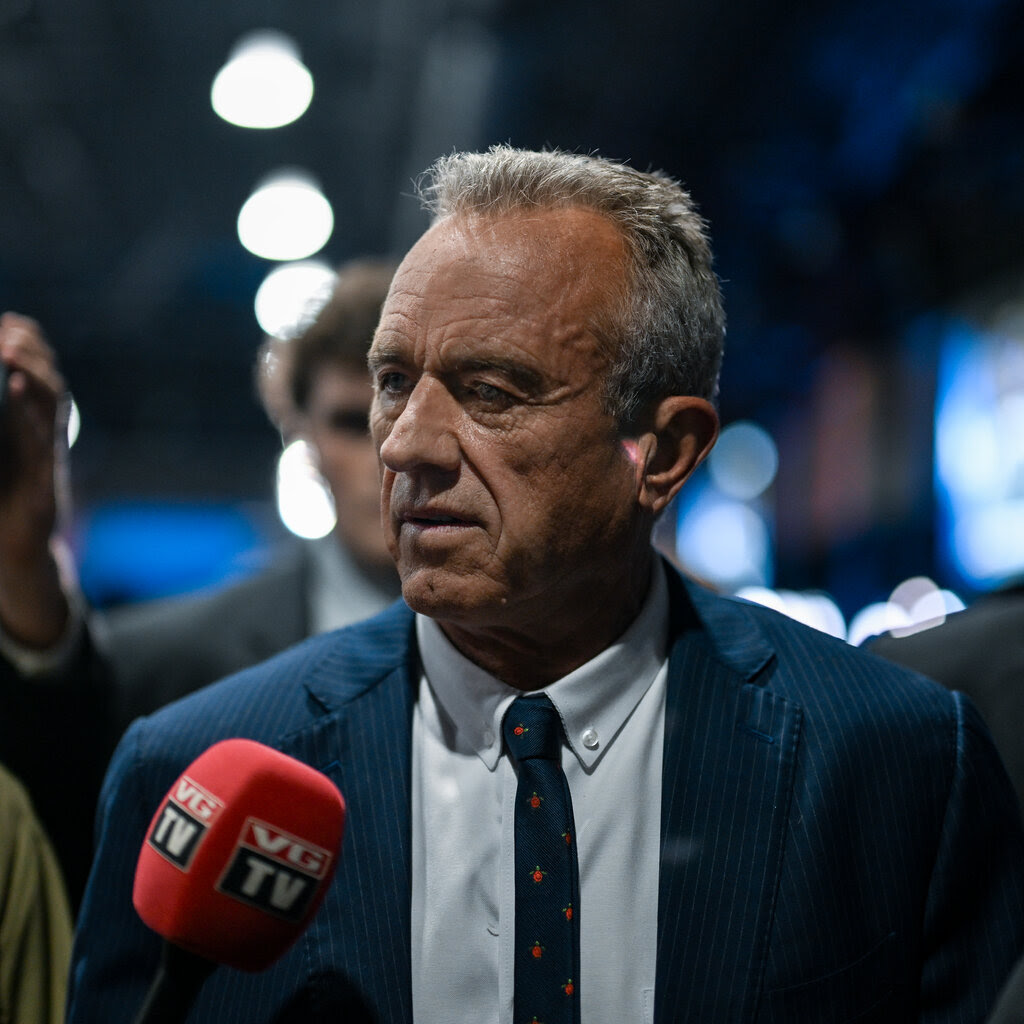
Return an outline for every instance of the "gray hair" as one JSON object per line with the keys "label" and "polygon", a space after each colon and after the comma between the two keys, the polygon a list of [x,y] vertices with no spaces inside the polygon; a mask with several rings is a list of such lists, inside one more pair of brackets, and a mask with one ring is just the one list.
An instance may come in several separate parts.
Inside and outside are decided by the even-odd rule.
{"label": "gray hair", "polygon": [[705,224],[682,186],[662,172],[645,173],[600,157],[556,151],[533,152],[498,144],[484,153],[455,153],[439,158],[417,182],[418,195],[435,220],[451,215],[471,213],[503,213],[531,207],[584,206],[608,216],[621,230],[630,260],[629,296],[613,327],[619,343],[606,386],[609,409],[624,430],[635,426],[654,401],[678,393],[715,399],[724,343],[724,314]]}

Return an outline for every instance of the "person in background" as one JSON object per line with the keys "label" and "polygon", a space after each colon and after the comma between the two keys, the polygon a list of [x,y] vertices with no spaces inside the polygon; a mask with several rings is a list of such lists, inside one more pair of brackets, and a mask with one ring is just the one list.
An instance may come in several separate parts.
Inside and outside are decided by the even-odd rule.
{"label": "person in background", "polygon": [[1024,814],[1024,580],[1018,579],[977,598],[967,607],[931,624],[922,624],[909,633],[888,633],[869,638],[861,645],[873,653],[926,675],[950,689],[968,694],[989,727],[1016,791]]}
{"label": "person in background", "polygon": [[[908,634],[888,633],[868,639],[863,646],[873,653],[930,677],[950,689],[964,693],[974,702],[988,726],[1017,794],[1020,810],[1024,814],[1024,580],[1017,579],[977,598],[966,608],[930,625],[924,624]],[[1022,957],[1005,986],[986,1024],[1020,1024],[1024,1019],[1024,961]]]}
{"label": "person in background", "polygon": [[375,451],[369,435],[368,416],[372,392],[366,368],[366,354],[395,265],[384,261],[357,260],[341,266],[329,301],[304,331],[289,340],[267,339],[259,351],[255,371],[258,391],[269,417],[287,441],[305,439],[334,501],[337,523],[330,535],[285,546],[265,571],[209,594],[139,604],[96,619],[97,638],[115,673],[116,729],[120,732],[131,720],[220,677],[261,660],[310,635],[340,627],[380,611],[398,597],[401,588],[381,530]]}
{"label": "person in background", "polygon": [[62,877],[51,847],[21,783],[0,764],[0,1020],[14,1024],[59,1024],[63,1021],[72,932],[71,917]]}
{"label": "person in background", "polygon": [[336,875],[309,927],[273,966],[256,974],[218,967],[199,993],[190,1022],[371,1021],[382,1024],[779,1021],[980,1022],[1024,945],[1024,838],[1011,787],[988,734],[969,699],[768,609],[716,595],[676,574],[651,548],[653,525],[715,443],[724,318],[704,223],[677,182],[593,156],[497,148],[442,157],[422,180],[433,222],[397,268],[368,359],[375,388],[370,423],[380,462],[382,519],[405,599],[372,619],[308,641],[132,724],[110,763],[98,820],[98,850],[75,939],[68,1024],[125,1019],[138,1007],[159,958],[160,941],[133,913],[130,879],[153,814],[176,777],[217,740],[239,736],[266,743],[323,771],[344,793],[349,821]]}
{"label": "person in background", "polygon": [[84,608],[60,542],[61,494],[66,480],[62,404],[65,387],[52,350],[35,321],[9,313],[0,322],[0,356],[11,372],[5,429],[8,472],[0,490],[0,753],[27,786],[57,849],[74,905],[78,902],[91,857],[92,821],[102,773],[119,735],[132,719],[312,635],[376,613],[399,596],[399,583],[381,531],[375,451],[367,429],[371,392],[365,357],[394,268],[385,260],[360,259],[342,265],[328,303],[302,332],[287,341],[268,339],[261,348],[256,368],[258,388],[268,414],[286,439],[306,438],[334,500],[338,524],[328,537],[286,545],[263,571],[213,591],[94,612]]}

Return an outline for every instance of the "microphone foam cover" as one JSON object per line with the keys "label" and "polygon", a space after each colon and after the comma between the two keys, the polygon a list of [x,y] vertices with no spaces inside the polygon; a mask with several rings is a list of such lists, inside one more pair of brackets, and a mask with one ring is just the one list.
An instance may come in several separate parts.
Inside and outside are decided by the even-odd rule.
{"label": "microphone foam cover", "polygon": [[144,922],[171,943],[214,962],[250,971],[261,971],[281,956],[308,924],[324,896],[335,871],[344,829],[345,803],[337,788],[326,776],[306,764],[262,744],[246,739],[227,739],[208,748],[177,779],[154,814],[140,853],[134,881],[133,904]]}

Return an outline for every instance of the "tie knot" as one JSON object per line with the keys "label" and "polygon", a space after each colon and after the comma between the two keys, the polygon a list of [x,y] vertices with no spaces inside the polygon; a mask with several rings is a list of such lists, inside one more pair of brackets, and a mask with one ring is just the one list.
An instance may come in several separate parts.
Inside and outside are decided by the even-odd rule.
{"label": "tie knot", "polygon": [[517,698],[510,706],[504,718],[503,729],[506,748],[511,758],[517,763],[523,759],[538,758],[559,761],[563,733],[561,721],[557,711],[546,695]]}

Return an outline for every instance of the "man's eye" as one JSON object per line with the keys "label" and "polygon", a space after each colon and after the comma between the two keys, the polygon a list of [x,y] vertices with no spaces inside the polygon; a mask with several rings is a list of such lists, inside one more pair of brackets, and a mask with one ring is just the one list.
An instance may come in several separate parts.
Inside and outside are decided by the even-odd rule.
{"label": "man's eye", "polygon": [[389,393],[393,394],[403,391],[407,387],[408,379],[405,374],[397,371],[387,371],[380,374],[377,379],[378,390],[383,393]]}
{"label": "man's eye", "polygon": [[483,402],[490,405],[509,405],[514,401],[513,396],[506,391],[492,384],[485,382],[476,382],[471,386],[471,391]]}

